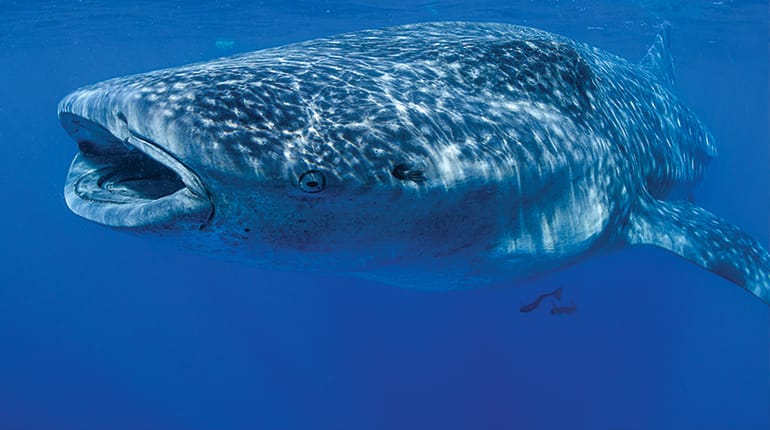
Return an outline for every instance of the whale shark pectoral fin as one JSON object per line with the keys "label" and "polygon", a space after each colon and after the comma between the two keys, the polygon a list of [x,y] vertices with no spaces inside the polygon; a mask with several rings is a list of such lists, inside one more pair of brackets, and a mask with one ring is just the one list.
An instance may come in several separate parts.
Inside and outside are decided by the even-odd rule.
{"label": "whale shark pectoral fin", "polygon": [[626,233],[629,243],[638,244],[653,245],[670,251],[704,268],[725,278],[747,290],[766,304],[770,305],[770,256],[759,243],[737,227],[699,207],[684,201],[666,202],[648,198],[634,209],[629,216]]}
{"label": "whale shark pectoral fin", "polygon": [[661,25],[661,30],[656,37],[655,41],[641,60],[640,64],[656,76],[659,82],[666,86],[669,89],[673,89],[675,82],[673,57],[670,50],[670,23],[666,22]]}

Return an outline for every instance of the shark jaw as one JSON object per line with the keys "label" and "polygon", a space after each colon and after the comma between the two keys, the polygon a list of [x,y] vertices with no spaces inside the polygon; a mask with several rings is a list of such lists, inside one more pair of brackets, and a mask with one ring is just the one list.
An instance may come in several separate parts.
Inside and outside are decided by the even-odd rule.
{"label": "shark jaw", "polygon": [[158,144],[131,131],[127,127],[119,133],[113,133],[105,126],[82,116],[62,110],[59,115],[63,127],[78,144],[79,152],[75,157],[68,171],[65,188],[65,199],[69,208],[78,215],[91,221],[111,227],[141,230],[175,230],[205,226],[213,214],[213,206],[207,190],[197,175]]}

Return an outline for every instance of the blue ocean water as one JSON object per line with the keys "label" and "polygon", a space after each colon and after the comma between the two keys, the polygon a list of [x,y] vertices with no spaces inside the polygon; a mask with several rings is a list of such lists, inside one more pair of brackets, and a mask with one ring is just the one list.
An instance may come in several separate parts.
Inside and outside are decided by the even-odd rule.
{"label": "blue ocean water", "polygon": [[[747,429],[770,428],[770,315],[767,306],[726,281],[660,250],[637,248],[599,256],[518,287],[450,292],[413,291],[341,276],[277,272],[190,254],[164,241],[121,234],[82,220],[66,210],[62,190],[65,173],[77,148],[57,123],[56,102],[74,88],[104,79],[360,29],[434,20],[494,21],[534,26],[580,40],[630,59],[641,59],[662,21],[670,21],[679,93],[718,138],[721,155],[711,166],[696,197],[699,204],[738,225],[768,246],[769,129],[768,1],[394,1],[224,1],[217,3],[169,1],[83,1],[0,2],[0,182],[4,195],[0,273],[0,429]],[[578,306],[577,313],[556,317],[547,312],[519,313],[520,305],[559,286]]]}

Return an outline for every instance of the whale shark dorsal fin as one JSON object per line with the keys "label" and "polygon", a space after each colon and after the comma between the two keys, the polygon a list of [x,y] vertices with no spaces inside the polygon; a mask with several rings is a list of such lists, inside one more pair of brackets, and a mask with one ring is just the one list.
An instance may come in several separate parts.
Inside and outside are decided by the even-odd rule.
{"label": "whale shark dorsal fin", "polygon": [[647,197],[630,212],[626,233],[627,239],[631,244],[653,245],[670,251],[704,268],[725,278],[747,290],[770,306],[770,256],[759,243],[737,227],[699,207],[684,201],[666,202]]}
{"label": "whale shark dorsal fin", "polygon": [[661,30],[656,37],[654,42],[640,62],[641,65],[657,77],[658,81],[669,89],[673,89],[675,83],[673,58],[670,49],[670,23],[666,22],[661,25]]}

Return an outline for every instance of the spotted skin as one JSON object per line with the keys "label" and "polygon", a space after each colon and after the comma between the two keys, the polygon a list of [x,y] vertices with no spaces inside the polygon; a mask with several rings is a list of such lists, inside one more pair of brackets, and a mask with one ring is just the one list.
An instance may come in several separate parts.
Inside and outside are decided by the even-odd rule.
{"label": "spotted skin", "polygon": [[641,244],[654,245],[670,251],[687,259],[704,268],[717,274],[742,287],[766,303],[770,303],[770,270],[770,257],[758,242],[733,225],[701,208],[684,201],[663,202],[647,198],[641,201],[631,215],[629,221],[628,237],[631,244]]}
{"label": "spotted skin", "polygon": [[[223,253],[257,264],[293,270],[328,270],[375,278],[392,284],[441,289],[507,283],[564,265],[590,253],[630,243],[664,246],[740,284],[750,279],[765,279],[750,291],[767,302],[766,253],[757,245],[746,249],[741,241],[729,242],[737,248],[725,264],[715,265],[666,245],[659,238],[673,230],[685,240],[697,226],[670,216],[647,218],[657,203],[691,191],[716,153],[713,138],[688,108],[672,94],[665,59],[670,57],[661,35],[641,66],[555,34],[513,25],[474,23],[426,23],[344,34],[207,62],[110,80],[75,91],[59,103],[64,126],[84,148],[84,139],[65,118],[83,118],[104,128],[104,132],[140,148],[162,148],[151,155],[163,164],[172,163],[193,195],[182,202],[202,214],[212,207],[198,229],[180,229],[168,218],[149,210],[136,215],[84,202],[88,196],[69,185],[65,194],[72,209],[82,216],[111,226],[129,226],[133,231],[169,230],[201,250]],[[68,185],[96,168],[88,154],[73,162]],[[301,180],[310,171],[324,187],[311,193]],[[152,209],[155,201],[141,201]],[[187,183],[198,178],[202,186]]]}

